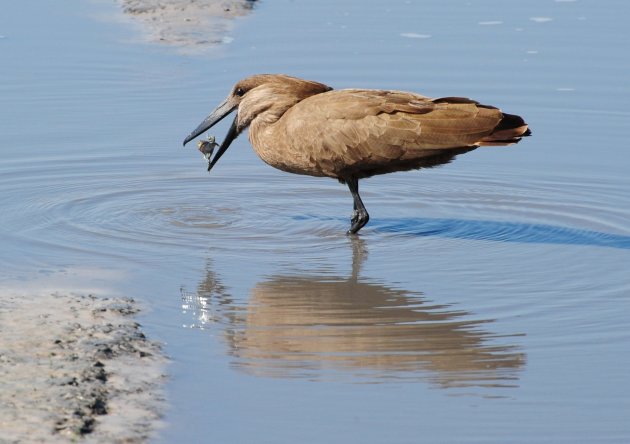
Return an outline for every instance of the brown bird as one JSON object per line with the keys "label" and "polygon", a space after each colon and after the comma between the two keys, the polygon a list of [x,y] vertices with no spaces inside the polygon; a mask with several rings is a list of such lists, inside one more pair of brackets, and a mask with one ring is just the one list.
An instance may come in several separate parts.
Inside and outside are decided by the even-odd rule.
{"label": "brown bird", "polygon": [[473,150],[480,146],[502,146],[514,144],[531,133],[522,117],[504,113],[496,107],[481,104],[468,98],[448,97],[435,99],[409,92],[385,90],[355,89],[334,90],[327,85],[284,75],[263,74],[252,76],[238,82],[227,97],[184,141],[184,145],[210,128],[233,111],[236,115],[226,137],[208,167],[209,172],[235,138],[249,126],[249,141],[261,159],[273,167],[292,173],[333,178],[348,186],[354,201],[354,209],[348,234],[357,233],[370,219],[359,193],[358,180],[375,175],[436,166],[450,162],[456,155]]}

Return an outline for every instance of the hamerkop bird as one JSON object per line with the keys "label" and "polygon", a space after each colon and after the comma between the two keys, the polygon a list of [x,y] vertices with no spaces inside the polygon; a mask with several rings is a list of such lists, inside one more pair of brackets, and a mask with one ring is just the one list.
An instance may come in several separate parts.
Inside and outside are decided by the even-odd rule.
{"label": "hamerkop bird", "polygon": [[210,128],[233,111],[236,115],[226,137],[208,166],[209,172],[240,132],[249,127],[249,139],[259,157],[271,166],[291,173],[334,178],[343,184],[347,184],[354,200],[354,209],[348,234],[357,233],[370,219],[359,193],[358,180],[380,174],[430,167],[450,162],[456,155],[484,146],[502,146],[517,143],[522,137],[530,135],[529,127],[520,116],[503,113],[500,109],[465,98],[449,97],[433,99],[415,93],[385,90],[353,89],[334,90],[327,85],[284,75],[263,74],[252,76],[238,82],[227,97],[184,141],[184,145]]}

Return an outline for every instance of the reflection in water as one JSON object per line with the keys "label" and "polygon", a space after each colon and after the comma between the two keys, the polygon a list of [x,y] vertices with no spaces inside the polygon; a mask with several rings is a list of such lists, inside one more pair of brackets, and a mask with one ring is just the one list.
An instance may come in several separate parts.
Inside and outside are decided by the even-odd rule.
{"label": "reflection in water", "polygon": [[470,313],[443,305],[433,304],[420,294],[393,288],[359,277],[361,264],[367,254],[363,241],[353,238],[353,272],[349,278],[325,275],[281,275],[273,276],[255,285],[245,306],[231,298],[212,268],[208,267],[205,279],[199,284],[196,295],[184,295],[184,308],[194,311],[202,325],[220,324],[236,367],[254,375],[284,377],[306,377],[316,379],[338,379],[347,374],[361,382],[383,382],[387,380],[416,379],[429,380],[441,387],[470,386],[514,386],[526,356],[513,345],[492,344],[497,337],[482,328],[492,320],[470,320]]}

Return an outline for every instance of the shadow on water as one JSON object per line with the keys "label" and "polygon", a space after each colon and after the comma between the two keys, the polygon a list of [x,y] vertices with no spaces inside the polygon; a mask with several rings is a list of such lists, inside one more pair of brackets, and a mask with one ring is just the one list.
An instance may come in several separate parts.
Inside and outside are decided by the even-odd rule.
{"label": "shadow on water", "polygon": [[[630,249],[630,236],[545,224],[484,220],[453,219],[447,218],[415,218],[370,219],[370,223],[366,228],[380,232],[414,236],[433,236],[451,238],[475,240],[484,240],[504,242],[554,244],[576,245]],[[312,216],[299,216],[298,220],[314,219],[327,220],[331,219]],[[345,222],[347,219],[335,218]]]}
{"label": "shadow on water", "polygon": [[518,335],[499,336],[485,330],[494,320],[473,320],[470,312],[455,309],[448,304],[436,304],[422,294],[392,287],[361,277],[361,266],[367,256],[366,244],[360,239],[352,239],[352,274],[348,276],[317,274],[289,275],[273,275],[255,284],[246,302],[236,302],[209,262],[205,275],[194,294],[182,292],[184,309],[193,313],[202,328],[219,328],[227,344],[235,368],[252,375],[285,378],[306,378],[314,380],[348,380],[354,382],[427,381],[439,387],[517,387],[518,375],[525,362],[525,354],[515,345],[505,343]]}

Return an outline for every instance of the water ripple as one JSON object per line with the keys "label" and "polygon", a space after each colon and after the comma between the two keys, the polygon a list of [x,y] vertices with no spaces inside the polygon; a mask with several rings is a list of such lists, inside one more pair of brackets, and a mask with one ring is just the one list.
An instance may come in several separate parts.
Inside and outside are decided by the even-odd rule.
{"label": "water ripple", "polygon": [[[246,254],[303,246],[321,247],[323,239],[331,240],[333,246],[343,241],[349,218],[340,216],[350,212],[351,200],[345,188],[330,181],[284,175],[258,166],[226,168],[211,178],[193,171],[136,175],[128,174],[129,161],[100,159],[101,170],[92,162],[78,159],[71,164],[50,160],[48,168],[37,175],[32,174],[34,166],[29,163],[12,162],[0,179],[0,184],[7,193],[3,199],[4,208],[15,208],[5,218],[6,229],[22,239],[55,248],[77,248],[97,254],[117,254],[124,252],[145,256],[167,246],[183,252],[196,252],[202,247],[229,245],[230,251]],[[620,204],[626,197],[613,182],[604,183],[567,178],[535,181],[519,178],[498,176],[491,180],[472,175],[441,173],[414,191],[409,188],[417,179],[408,175],[386,182],[367,182],[361,192],[373,218],[362,234],[375,237],[393,234],[488,241],[577,245],[630,249],[630,236],[627,232],[628,209]]]}
{"label": "water ripple", "polygon": [[626,236],[600,232],[552,225],[501,221],[483,220],[412,218],[401,218],[399,219],[378,219],[372,220],[373,227],[378,231],[418,236],[435,236],[451,238],[505,242],[581,245],[626,249],[630,249],[630,236]]}

